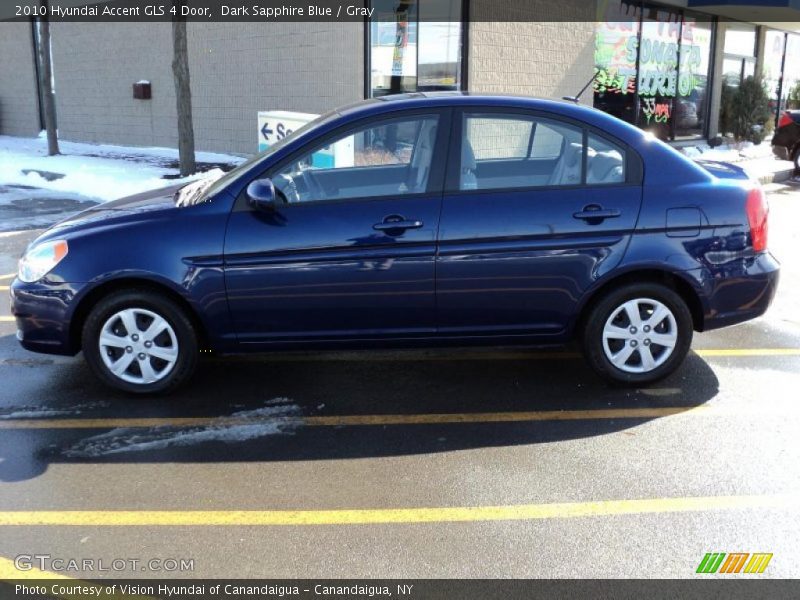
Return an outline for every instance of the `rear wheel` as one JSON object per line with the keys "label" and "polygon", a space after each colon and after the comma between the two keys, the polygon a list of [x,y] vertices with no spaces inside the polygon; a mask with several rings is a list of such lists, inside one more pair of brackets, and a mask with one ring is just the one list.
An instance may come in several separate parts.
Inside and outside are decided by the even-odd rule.
{"label": "rear wheel", "polygon": [[693,330],[691,314],[683,299],[671,289],[659,284],[644,283],[627,285],[608,293],[591,310],[586,321],[583,341],[584,353],[589,364],[599,375],[614,383],[636,385],[652,383],[669,375],[683,362],[691,344]]}
{"label": "rear wheel", "polygon": [[113,293],[99,302],[89,314],[83,328],[82,337],[83,352],[90,367],[101,380],[112,387],[128,392],[147,394],[164,393],[172,391],[188,380],[196,366],[198,350],[197,336],[189,318],[177,304],[163,295],[147,290],[127,290]]}

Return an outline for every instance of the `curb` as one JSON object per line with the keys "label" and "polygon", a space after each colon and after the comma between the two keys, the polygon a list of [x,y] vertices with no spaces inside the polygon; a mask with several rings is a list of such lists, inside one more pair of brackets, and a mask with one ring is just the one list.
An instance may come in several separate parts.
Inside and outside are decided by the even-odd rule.
{"label": "curb", "polygon": [[762,174],[758,176],[758,181],[763,185],[768,185],[774,183],[779,183],[784,182],[790,179],[794,176],[794,167],[789,169],[785,169],[775,172]]}

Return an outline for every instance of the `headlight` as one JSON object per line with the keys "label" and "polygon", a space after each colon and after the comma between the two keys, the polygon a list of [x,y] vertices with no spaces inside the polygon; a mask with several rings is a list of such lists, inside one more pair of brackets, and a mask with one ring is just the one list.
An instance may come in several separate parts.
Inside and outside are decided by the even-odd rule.
{"label": "headlight", "polygon": [[18,278],[25,283],[32,283],[38,281],[54,268],[57,264],[67,256],[68,250],[68,243],[64,240],[54,240],[35,245],[35,246],[27,251],[19,261],[19,269]]}

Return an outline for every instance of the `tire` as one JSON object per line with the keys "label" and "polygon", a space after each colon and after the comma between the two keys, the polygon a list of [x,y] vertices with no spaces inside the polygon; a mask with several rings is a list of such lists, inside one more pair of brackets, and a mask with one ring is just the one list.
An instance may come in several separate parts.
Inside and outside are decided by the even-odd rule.
{"label": "tire", "polygon": [[[192,323],[185,311],[167,296],[145,289],[130,289],[112,293],[98,302],[88,315],[82,330],[82,348],[85,358],[95,375],[105,384],[115,389],[137,394],[168,394],[187,382],[196,368],[198,356],[198,338]],[[136,332],[128,332],[128,326]]]}
{"label": "tire", "polygon": [[798,146],[795,150],[794,156],[795,176],[800,176],[800,146]]}
{"label": "tire", "polygon": [[[649,384],[664,378],[674,372],[683,361],[690,347],[693,333],[693,323],[690,311],[682,298],[674,291],[666,286],[654,283],[624,285],[607,293],[591,308],[585,321],[583,336],[583,349],[586,360],[597,374],[614,384],[632,386]],[[635,323],[630,317],[636,318],[637,311],[640,321]]]}

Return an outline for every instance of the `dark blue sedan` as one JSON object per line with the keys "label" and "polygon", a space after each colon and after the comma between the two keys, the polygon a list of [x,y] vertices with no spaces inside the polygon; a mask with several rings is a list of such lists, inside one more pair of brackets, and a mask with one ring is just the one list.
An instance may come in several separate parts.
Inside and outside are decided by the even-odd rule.
{"label": "dark blue sedan", "polygon": [[777,289],[779,266],[767,249],[767,205],[760,187],[724,165],[698,165],[642,131],[597,110],[566,103],[524,98],[454,94],[417,94],[366,101],[323,116],[219,179],[207,178],[184,187],[128,197],[85,211],[49,229],[27,248],[11,292],[20,343],[29,350],[57,354],[83,353],[94,371],[105,383],[128,392],[168,392],[191,377],[201,350],[222,353],[351,348],[561,344],[577,338],[595,372],[615,383],[642,385],[667,376],[679,366],[690,347],[693,333],[735,324],[764,314]]}

